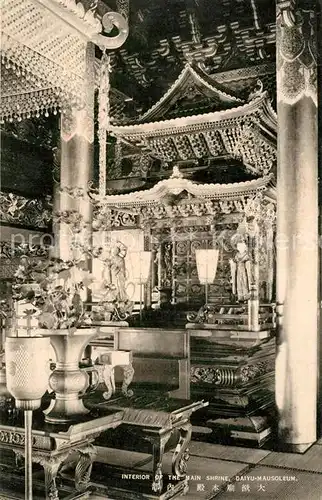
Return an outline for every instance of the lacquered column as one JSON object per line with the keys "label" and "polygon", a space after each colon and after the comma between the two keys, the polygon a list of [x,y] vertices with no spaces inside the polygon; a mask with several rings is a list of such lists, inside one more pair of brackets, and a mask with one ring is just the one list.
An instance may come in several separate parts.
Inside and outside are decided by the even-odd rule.
{"label": "lacquered column", "polygon": [[[92,246],[92,206],[87,194],[90,183],[93,177],[94,108],[94,68],[95,52],[93,43],[88,43],[84,48],[84,59],[79,68],[83,76],[83,87],[80,91],[79,102],[70,102],[65,105],[61,113],[60,132],[60,149],[59,153],[60,165],[59,185],[55,185],[54,200],[54,225],[55,245],[53,256],[66,260],[83,261],[90,269],[91,263],[88,252]],[[44,412],[46,421],[52,423],[60,423],[76,421],[79,416],[88,413],[82,401],[82,397],[88,384],[88,375],[78,367],[86,346],[95,335],[92,330],[83,328],[74,332],[62,330],[43,332],[43,336],[48,334],[56,356],[56,367],[49,379],[50,386],[55,392],[55,398]],[[88,290],[81,290],[82,298],[85,302],[90,299]],[[71,269],[75,274],[75,280],[79,281],[77,274],[77,266]]]}
{"label": "lacquered column", "polygon": [[[61,115],[60,162],[60,193],[56,192],[55,209],[60,213],[60,221],[54,225],[57,252],[59,257],[65,260],[82,256],[82,248],[91,246],[91,230],[92,206],[87,197],[81,197],[82,193],[87,193],[89,183],[93,177],[93,153],[94,131],[94,65],[95,55],[93,43],[88,43],[84,55],[86,62],[83,69],[84,75],[84,85],[81,104],[77,103],[71,103],[65,107]],[[81,215],[80,228],[75,227],[73,222],[76,217],[75,212]],[[68,224],[64,223],[63,213],[65,213]],[[77,244],[81,250],[76,250]]]}
{"label": "lacquered column", "polygon": [[277,305],[278,319],[276,373],[276,401],[278,413],[278,431],[280,447],[295,451],[305,451],[316,439],[317,415],[318,353],[318,183],[317,156],[317,115],[314,11],[301,10],[299,4],[277,0],[277,101],[278,125],[277,206]]}

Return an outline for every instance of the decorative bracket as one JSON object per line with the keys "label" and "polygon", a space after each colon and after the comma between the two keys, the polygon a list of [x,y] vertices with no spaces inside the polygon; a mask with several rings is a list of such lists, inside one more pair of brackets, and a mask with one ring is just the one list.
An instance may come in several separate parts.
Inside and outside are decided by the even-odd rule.
{"label": "decorative bracket", "polygon": [[282,24],[287,27],[290,28],[295,26],[296,22],[295,15],[294,16],[295,6],[295,0],[277,0],[277,15],[281,15],[282,19]]}
{"label": "decorative bracket", "polygon": [[92,36],[91,41],[97,45],[101,50],[109,49],[110,50],[114,50],[122,46],[128,37],[129,31],[128,23],[126,19],[120,14],[116,12],[107,12],[102,19],[102,24],[105,32],[110,33],[115,26],[118,30],[118,34],[111,37],[100,34],[96,34]]}

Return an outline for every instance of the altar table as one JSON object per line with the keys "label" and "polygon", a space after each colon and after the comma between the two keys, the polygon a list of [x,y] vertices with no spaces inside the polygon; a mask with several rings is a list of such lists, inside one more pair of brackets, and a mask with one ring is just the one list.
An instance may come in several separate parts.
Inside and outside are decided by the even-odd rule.
{"label": "altar table", "polygon": [[[43,466],[45,477],[45,493],[41,496],[47,500],[59,500],[59,489],[56,483],[57,474],[62,464],[72,455],[77,454],[77,461],[74,478],[75,482],[75,495],[69,495],[67,499],[85,497],[89,484],[92,467],[96,452],[93,442],[103,431],[117,427],[122,422],[124,411],[106,408],[102,408],[91,415],[80,419],[80,422],[72,425],[55,425],[46,423],[41,411],[34,412],[32,435],[33,442],[32,447],[32,461]],[[12,450],[18,458],[24,456],[25,435],[23,417],[23,413],[20,411],[15,421],[2,416],[0,424],[0,450]],[[1,480],[6,479],[2,476]]]}
{"label": "altar table", "polygon": [[[188,448],[191,439],[192,427],[190,416],[196,411],[207,406],[208,402],[200,401],[194,402],[162,396],[145,394],[127,398],[123,396],[115,397],[107,402],[98,403],[98,406],[118,412],[123,411],[123,417],[122,424],[133,429],[152,445],[152,468],[151,481],[144,481],[143,487],[139,487],[140,494],[137,498],[168,499],[173,498],[188,491],[187,470],[187,462],[189,457]],[[125,471],[120,475],[117,471],[113,479],[113,470],[109,469],[106,475],[107,481],[110,480],[105,493],[111,494],[113,498],[136,498],[133,490],[139,483],[129,482],[129,490],[125,487],[127,483]],[[166,445],[175,432],[179,435],[172,460],[172,482],[168,482],[168,475],[163,474],[163,459]],[[95,483],[95,477],[101,473],[101,467],[97,468],[96,463],[92,479]],[[104,437],[103,435],[95,441],[98,446],[104,446]],[[126,471],[133,475],[137,471]],[[126,439],[126,430],[123,438]]]}

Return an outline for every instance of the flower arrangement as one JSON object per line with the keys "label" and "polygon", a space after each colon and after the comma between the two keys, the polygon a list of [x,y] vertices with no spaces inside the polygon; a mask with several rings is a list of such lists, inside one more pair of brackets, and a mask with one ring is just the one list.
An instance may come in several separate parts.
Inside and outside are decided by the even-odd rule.
{"label": "flower arrangement", "polygon": [[49,329],[75,329],[90,324],[90,318],[84,307],[82,296],[86,288],[90,288],[93,281],[92,275],[86,268],[86,261],[66,261],[56,258],[52,258],[47,260],[31,259],[27,257],[22,257],[21,262],[15,274],[15,280],[13,286],[13,298],[17,301],[23,301],[34,306],[24,313],[37,317],[40,328]]}

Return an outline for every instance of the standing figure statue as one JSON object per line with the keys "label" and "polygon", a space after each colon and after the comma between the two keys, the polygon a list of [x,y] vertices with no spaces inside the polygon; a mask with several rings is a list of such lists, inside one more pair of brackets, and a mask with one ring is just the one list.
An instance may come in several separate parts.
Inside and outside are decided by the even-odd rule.
{"label": "standing figure statue", "polygon": [[244,238],[241,234],[236,234],[232,239],[232,243],[236,250],[234,257],[229,261],[230,263],[232,284],[232,294],[236,297],[238,302],[246,302],[249,298],[251,285],[253,284],[252,271],[252,264],[247,244]]}
{"label": "standing figure statue", "polygon": [[105,320],[110,321],[123,321],[130,315],[133,309],[133,303],[130,299],[127,292],[127,274],[125,258],[127,253],[127,248],[122,242],[117,241],[114,245],[107,247],[103,253],[101,258],[104,264],[102,275],[102,280],[97,295],[100,300],[101,309]]}
{"label": "standing figure statue", "polygon": [[126,270],[125,259],[127,252],[127,248],[121,241],[117,241],[114,247],[112,247],[109,261],[108,262],[106,281],[108,285],[114,285],[116,288],[116,299],[120,302],[128,302],[128,296],[126,290]]}

